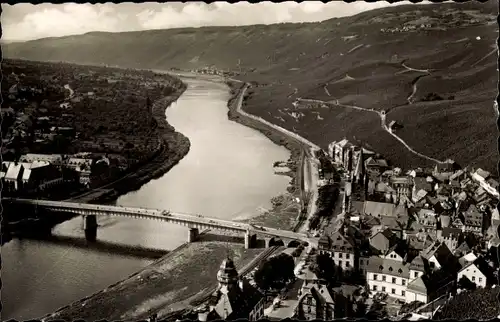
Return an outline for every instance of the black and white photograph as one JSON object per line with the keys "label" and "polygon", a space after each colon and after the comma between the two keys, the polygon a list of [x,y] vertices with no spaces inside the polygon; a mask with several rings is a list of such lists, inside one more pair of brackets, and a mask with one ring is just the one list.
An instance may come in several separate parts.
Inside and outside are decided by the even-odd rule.
{"label": "black and white photograph", "polygon": [[499,0],[471,1],[384,1],[357,1],[247,2],[162,2],[48,3],[1,3],[1,218],[1,321],[132,321],[303,320],[489,320],[500,317],[500,213],[498,117],[499,49]]}

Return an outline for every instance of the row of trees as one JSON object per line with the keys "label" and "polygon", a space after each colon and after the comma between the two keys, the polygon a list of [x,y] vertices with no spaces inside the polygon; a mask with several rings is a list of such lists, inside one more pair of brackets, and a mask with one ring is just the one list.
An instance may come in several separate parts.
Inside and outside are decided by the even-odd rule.
{"label": "row of trees", "polygon": [[332,215],[337,201],[339,196],[339,190],[337,184],[331,184],[320,187],[318,191],[317,208],[316,212],[311,219],[309,223],[309,229],[316,229],[320,222],[322,218],[327,218]]}

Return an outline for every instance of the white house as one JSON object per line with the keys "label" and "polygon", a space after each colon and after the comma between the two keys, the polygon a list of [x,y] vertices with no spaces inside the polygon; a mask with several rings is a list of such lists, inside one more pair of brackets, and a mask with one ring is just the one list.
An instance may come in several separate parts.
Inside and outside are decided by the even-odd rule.
{"label": "white house", "polygon": [[343,232],[343,229],[339,229],[330,236],[332,237],[325,236],[321,237],[318,243],[318,249],[320,254],[325,253],[329,255],[332,259],[336,265],[340,266],[344,270],[350,270],[355,268],[356,258],[355,243],[347,234]]}
{"label": "white house", "polygon": [[473,261],[468,263],[458,272],[457,277],[457,281],[460,281],[461,278],[465,276],[467,278],[472,282],[476,284],[477,287],[482,287],[482,288],[486,287],[488,279],[491,277],[491,272],[489,268],[487,263],[481,258],[477,258]]}
{"label": "white house", "polygon": [[6,186],[6,189],[12,191],[16,191],[20,189],[21,180],[22,176],[23,168],[21,163],[17,163],[11,162],[8,167],[6,173],[4,177],[4,181]]}
{"label": "white house", "polygon": [[479,183],[481,187],[489,193],[494,196],[498,198],[500,196],[498,190],[495,188],[487,181],[490,176],[490,172],[480,169],[482,168],[478,168],[473,174],[472,172],[472,178]]}
{"label": "white house", "polygon": [[404,264],[403,262],[396,259],[386,259],[375,256],[369,257],[369,263],[366,269],[366,279],[372,295],[378,292],[382,292],[388,294],[388,296],[405,301],[406,299],[406,291],[409,279],[409,263]]}

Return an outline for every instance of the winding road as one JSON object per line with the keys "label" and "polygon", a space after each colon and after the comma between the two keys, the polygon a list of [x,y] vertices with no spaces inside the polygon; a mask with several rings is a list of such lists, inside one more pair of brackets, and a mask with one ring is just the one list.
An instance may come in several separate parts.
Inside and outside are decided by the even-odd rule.
{"label": "winding road", "polygon": [[[386,124],[386,116],[385,111],[379,111],[372,109],[363,108],[358,106],[341,104],[333,104],[340,107],[349,108],[363,111],[367,112],[376,113],[379,117],[381,121],[381,128],[392,136],[402,144],[411,152],[416,155],[425,159],[438,163],[444,163],[444,162],[431,157],[425,155],[416,151],[412,148],[402,139],[391,131]],[[299,98],[296,100],[303,102],[315,103],[326,104],[332,104],[331,102],[326,102],[321,100],[311,99],[307,99]]]}

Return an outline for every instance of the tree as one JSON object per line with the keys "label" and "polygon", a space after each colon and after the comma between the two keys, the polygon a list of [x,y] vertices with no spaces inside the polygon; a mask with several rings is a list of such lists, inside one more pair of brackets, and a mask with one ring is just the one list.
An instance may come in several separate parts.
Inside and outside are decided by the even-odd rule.
{"label": "tree", "polygon": [[366,314],[367,306],[365,302],[361,301],[357,301],[354,306],[354,314],[356,318],[361,318],[365,316]]}
{"label": "tree", "polygon": [[334,261],[326,254],[317,254],[314,261],[311,265],[310,268],[318,277],[323,279],[331,286],[338,284],[342,279],[343,274],[342,270],[339,266],[335,265]]}
{"label": "tree", "polygon": [[294,269],[295,265],[292,256],[285,254],[281,254],[271,258],[264,262],[259,268],[256,272],[254,278],[256,283],[258,287],[264,290],[279,289],[283,288],[288,282],[294,278]]}
{"label": "tree", "polygon": [[384,318],[387,314],[386,308],[384,307],[386,306],[379,302],[374,302],[365,316],[366,319],[371,320],[380,320]]}
{"label": "tree", "polygon": [[462,276],[462,277],[458,282],[458,287],[462,289],[469,290],[475,290],[476,288],[476,284],[469,280],[466,276]]}

